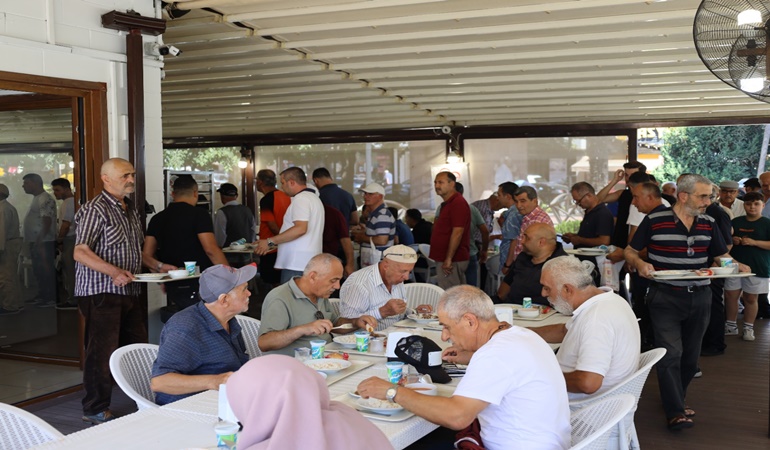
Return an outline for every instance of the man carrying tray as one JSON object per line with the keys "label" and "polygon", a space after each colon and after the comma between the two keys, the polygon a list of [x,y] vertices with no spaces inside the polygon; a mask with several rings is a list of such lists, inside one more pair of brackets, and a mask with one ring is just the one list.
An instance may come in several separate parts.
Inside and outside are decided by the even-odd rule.
{"label": "man carrying tray", "polygon": [[[660,392],[669,429],[680,429],[692,427],[694,411],[685,405],[686,389],[697,370],[702,339],[709,321],[711,296],[708,278],[692,280],[663,279],[653,276],[656,270],[697,270],[706,266],[711,257],[719,264],[721,258],[728,258],[727,247],[711,217],[704,214],[711,201],[711,181],[700,175],[687,175],[680,178],[677,185],[677,202],[673,207],[650,213],[640,224],[624,254],[629,266],[637,270],[640,276],[652,279],[645,301],[648,305],[656,347],[666,347],[667,353],[657,365]],[[646,247],[649,263],[641,259],[638,252]],[[739,263],[740,272],[749,272],[749,267]]]}

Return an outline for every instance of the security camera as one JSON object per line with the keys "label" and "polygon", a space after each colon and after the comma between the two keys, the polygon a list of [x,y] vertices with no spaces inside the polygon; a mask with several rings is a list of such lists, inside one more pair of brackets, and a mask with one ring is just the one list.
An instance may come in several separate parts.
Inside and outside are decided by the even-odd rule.
{"label": "security camera", "polygon": [[442,133],[447,135],[451,134],[452,129],[451,128],[450,126],[443,126],[441,129]]}
{"label": "security camera", "polygon": [[174,57],[179,55],[183,52],[180,49],[172,45],[162,45],[164,46],[160,46],[159,51],[160,55],[165,56],[169,56],[167,55],[174,56]]}

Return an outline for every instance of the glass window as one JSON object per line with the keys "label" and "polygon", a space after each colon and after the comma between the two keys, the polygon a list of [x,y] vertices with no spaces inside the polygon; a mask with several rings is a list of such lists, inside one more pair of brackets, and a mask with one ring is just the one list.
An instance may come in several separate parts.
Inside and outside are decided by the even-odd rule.
{"label": "glass window", "polygon": [[[196,172],[212,172],[212,179],[215,192],[224,183],[231,183],[239,188],[239,201],[242,197],[241,187],[243,170],[238,167],[238,163],[241,159],[239,147],[214,147],[210,148],[176,149],[163,149],[164,168],[175,171]],[[215,211],[223,206],[219,197],[215,194],[213,200],[213,210]],[[199,187],[200,193],[206,197],[206,201],[210,200],[205,193],[205,189]]]}

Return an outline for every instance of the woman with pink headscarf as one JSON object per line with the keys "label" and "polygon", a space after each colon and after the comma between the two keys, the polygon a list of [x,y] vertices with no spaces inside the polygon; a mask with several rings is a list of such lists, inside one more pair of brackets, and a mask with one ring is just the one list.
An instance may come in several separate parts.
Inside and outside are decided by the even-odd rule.
{"label": "woman with pink headscarf", "polygon": [[336,450],[393,449],[392,445],[380,430],[355,410],[339,402],[330,401],[329,392],[324,379],[314,371],[293,358],[282,355],[266,355],[251,360],[227,380],[227,396],[232,409],[244,427],[238,438],[238,448],[243,450],[292,449]]}

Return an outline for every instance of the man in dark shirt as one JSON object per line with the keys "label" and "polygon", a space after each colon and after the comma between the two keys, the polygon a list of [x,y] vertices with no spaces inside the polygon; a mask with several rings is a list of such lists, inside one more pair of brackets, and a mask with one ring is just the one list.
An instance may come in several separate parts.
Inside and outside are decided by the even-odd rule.
{"label": "man in dark shirt", "polygon": [[415,244],[414,239],[412,232],[408,226],[402,221],[398,217],[398,209],[394,207],[388,207],[388,209],[395,219],[396,233],[396,240],[395,244],[407,245],[407,246]]}
{"label": "man in dark shirt", "polygon": [[573,233],[565,233],[563,237],[564,241],[573,244],[575,248],[590,247],[595,247],[603,245],[609,245],[614,227],[614,218],[605,203],[599,202],[593,186],[586,182],[579,182],[571,187],[571,193],[574,203],[585,210],[585,214],[580,226],[577,234]]}
{"label": "man in dark shirt", "polygon": [[325,219],[323,234],[323,252],[342,257],[344,257],[344,277],[348,276],[355,271],[354,258],[354,252],[347,225],[344,216],[335,208],[324,203]]}
{"label": "man in dark shirt", "polygon": [[245,238],[248,243],[255,241],[255,228],[256,226],[255,217],[251,210],[237,201],[238,194],[238,190],[236,186],[230,183],[223,183],[218,190],[223,207],[216,212],[214,222],[214,228],[217,243],[219,247],[225,247],[230,245],[234,241]]}
{"label": "man in dark shirt", "polygon": [[498,299],[502,299],[502,303],[511,303],[522,304],[524,297],[530,297],[534,303],[549,306],[549,300],[542,295],[542,286],[540,282],[540,278],[542,267],[548,260],[561,256],[567,255],[562,246],[556,239],[556,233],[554,227],[544,223],[533,223],[522,234],[523,251],[517,256],[512,269],[506,275],[498,290]]}
{"label": "man in dark shirt", "polygon": [[335,184],[328,169],[322,167],[314,170],[312,176],[313,183],[319,190],[319,196],[323,204],[331,206],[340,211],[344,217],[348,228],[352,225],[358,225],[359,221],[359,217],[356,203],[352,195]]}
{"label": "man in dark shirt", "polygon": [[[142,254],[143,265],[156,272],[167,272],[184,266],[185,261],[195,261],[202,271],[215,264],[228,265],[225,255],[217,244],[211,219],[207,211],[196,207],[198,195],[198,184],[190,175],[182,175],[174,180],[172,195],[174,201],[150,220],[145,239]],[[181,310],[197,302],[198,279],[173,281],[165,285],[168,300]]]}
{"label": "man in dark shirt", "polygon": [[412,230],[412,236],[413,234],[415,244],[430,244],[430,236],[431,238],[433,224],[423,219],[421,212],[417,209],[407,209],[404,221]]}
{"label": "man in dark shirt", "polygon": [[[263,169],[257,172],[256,181],[257,190],[264,195],[260,202],[260,219],[259,238],[264,241],[280,233],[285,214],[291,202],[291,198],[284,192],[276,188],[277,181],[275,172],[269,169]],[[275,287],[280,283],[281,270],[275,268],[277,257],[277,250],[275,249],[260,256],[260,276],[263,281]]]}
{"label": "man in dark shirt", "polygon": [[[598,201],[605,203],[618,202],[618,210],[613,237],[611,243],[619,248],[624,248],[628,242],[628,227],[626,224],[632,199],[632,195],[628,186],[628,180],[631,175],[637,172],[646,172],[646,166],[638,161],[631,161],[624,164],[622,170],[616,171],[614,179],[597,194]],[[627,188],[621,191],[609,192],[622,180],[624,180]]]}

